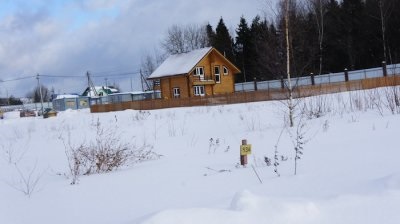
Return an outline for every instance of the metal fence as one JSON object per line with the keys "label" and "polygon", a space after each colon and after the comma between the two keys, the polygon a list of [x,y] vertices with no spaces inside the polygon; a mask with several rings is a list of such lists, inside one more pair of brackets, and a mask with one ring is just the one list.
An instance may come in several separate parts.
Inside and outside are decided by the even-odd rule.
{"label": "metal fence", "polygon": [[85,96],[79,96],[81,97],[67,98],[62,98],[53,100],[53,109],[55,109],[57,111],[64,111],[68,109],[72,109],[72,110],[89,108],[90,106],[89,102],[90,98]]}
{"label": "metal fence", "polygon": [[[296,77],[291,79],[292,85],[293,87],[315,85],[328,84],[346,81],[346,71],[338,73],[333,73],[321,75],[310,76]],[[255,82],[255,81],[250,82],[238,83],[235,84],[235,92],[251,91],[260,90],[274,90],[284,88],[288,85],[288,79],[283,79],[281,80],[276,80]],[[384,67],[376,67],[378,68],[363,69],[365,70],[348,71],[348,81],[361,80],[371,78],[378,78],[384,76]],[[400,64],[392,64],[386,66],[387,75],[390,76],[396,75],[400,75]]]}
{"label": "metal fence", "polygon": [[113,94],[96,98],[91,98],[91,100],[90,105],[99,104],[109,104],[126,102],[137,101],[154,99],[158,99],[161,98],[161,92],[159,91],[148,91],[146,92],[136,92],[138,93],[133,92],[121,93]]}
{"label": "metal fence", "polygon": [[[140,110],[147,110],[178,107],[203,106],[230,104],[261,101],[276,100],[284,100],[288,98],[288,94],[286,89],[278,88],[269,90],[249,91],[238,92],[213,96],[170,99],[158,99],[142,100],[117,103],[90,105],[91,113],[117,111],[129,109]],[[348,91],[367,89],[388,86],[393,86],[400,85],[400,75],[395,76],[391,76],[350,81],[346,82],[339,82],[314,85],[300,86],[294,90],[293,95],[295,98]]]}
{"label": "metal fence", "polygon": [[53,105],[55,110],[59,111],[63,111],[69,109],[74,109],[72,110],[89,108],[91,105],[104,104],[112,104],[126,102],[146,100],[161,98],[161,94],[160,91],[149,91],[147,92],[132,92],[112,94],[106,96],[96,97],[89,97],[83,96],[62,98],[53,100]]}
{"label": "metal fence", "polygon": [[[33,110],[37,110],[41,109],[41,103],[30,103],[26,104],[18,105],[13,105],[1,106],[0,108],[4,111],[8,112],[9,111],[23,110],[26,109]],[[52,102],[44,102],[43,105],[43,107],[47,108],[52,108]]]}

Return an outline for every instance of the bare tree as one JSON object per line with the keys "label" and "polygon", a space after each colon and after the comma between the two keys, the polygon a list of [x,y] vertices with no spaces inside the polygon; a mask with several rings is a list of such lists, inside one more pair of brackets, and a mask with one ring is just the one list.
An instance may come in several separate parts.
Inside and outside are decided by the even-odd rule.
{"label": "bare tree", "polygon": [[323,74],[322,73],[323,61],[323,46],[325,30],[325,15],[327,12],[327,5],[329,2],[329,0],[308,0],[308,5],[309,11],[313,12],[315,14],[315,18],[318,32],[318,36],[319,56],[319,75]]}
{"label": "bare tree", "polygon": [[169,54],[175,54],[188,52],[192,50],[202,48],[208,46],[209,42],[206,29],[206,26],[201,26],[194,24],[183,26],[175,25],[171,26],[167,31],[167,35],[161,44],[164,50]]}
{"label": "bare tree", "polygon": [[153,89],[153,82],[149,82],[147,79],[165,59],[165,55],[162,55],[159,51],[155,50],[153,54],[149,53],[144,54],[142,57],[140,68],[140,72],[142,84],[142,90],[146,86],[147,89]]}
{"label": "bare tree", "polygon": [[43,99],[44,102],[48,102],[51,94],[49,90],[46,86],[43,85],[42,84],[40,89],[39,86],[35,87],[36,88],[32,91],[26,94],[27,97],[33,99],[35,103],[40,102],[41,102],[40,91],[40,90],[42,91]]}
{"label": "bare tree", "polygon": [[392,1],[389,1],[379,0],[379,6],[381,25],[382,37],[383,53],[384,61],[387,62],[387,56],[386,37],[386,20],[387,20],[391,13],[392,5]]}
{"label": "bare tree", "polygon": [[15,180],[11,183],[7,183],[8,185],[16,190],[21,192],[25,195],[29,197],[35,192],[38,190],[38,185],[41,179],[45,173],[45,171],[41,171],[41,172],[37,171],[37,162],[36,162],[33,167],[33,168],[25,170],[21,170],[18,164],[19,163],[14,163],[13,165],[18,174],[17,176],[17,180]]}
{"label": "bare tree", "polygon": [[288,105],[289,113],[289,117],[290,127],[294,126],[293,116],[294,110],[293,97],[293,93],[291,81],[290,70],[290,47],[289,28],[289,13],[290,5],[289,0],[285,0],[285,30],[286,44],[286,48],[287,68],[287,78],[288,82],[289,100]]}

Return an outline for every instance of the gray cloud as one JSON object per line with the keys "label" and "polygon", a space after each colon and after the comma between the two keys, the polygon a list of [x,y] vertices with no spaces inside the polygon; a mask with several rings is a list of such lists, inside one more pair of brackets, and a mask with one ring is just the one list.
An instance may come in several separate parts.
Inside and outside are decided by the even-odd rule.
{"label": "gray cloud", "polygon": [[[174,24],[187,24],[191,23],[204,24],[209,22],[215,27],[221,15],[228,27],[235,29],[242,15],[251,20],[257,14],[262,14],[260,0],[244,0],[216,1],[212,0],[194,1],[177,0],[171,1],[157,0],[153,1],[141,0],[116,0],[112,1],[98,0],[85,1],[81,0],[64,6],[59,13],[64,13],[68,16],[54,15],[50,8],[44,8],[34,11],[19,11],[5,17],[0,22],[0,79],[5,80],[27,75],[34,75],[38,73],[45,75],[82,75],[82,79],[52,79],[43,77],[43,82],[50,87],[54,86],[55,90],[61,92],[80,92],[86,85],[84,75],[87,70],[97,73],[104,71],[124,72],[137,70],[144,52],[151,52],[158,47],[168,27]],[[18,82],[0,83],[0,97],[5,95],[4,87],[8,92],[18,96],[22,96],[37,83],[35,79]],[[94,13],[104,10],[114,10],[113,14],[98,17],[94,20],[90,18],[78,27],[71,28],[72,24],[76,22],[75,13],[78,9],[82,13]],[[121,84],[119,79],[114,79],[125,90],[130,90],[130,83],[127,79]],[[112,83],[114,78],[108,77]],[[95,81],[102,82],[102,78]],[[135,79],[136,87],[139,86]]]}

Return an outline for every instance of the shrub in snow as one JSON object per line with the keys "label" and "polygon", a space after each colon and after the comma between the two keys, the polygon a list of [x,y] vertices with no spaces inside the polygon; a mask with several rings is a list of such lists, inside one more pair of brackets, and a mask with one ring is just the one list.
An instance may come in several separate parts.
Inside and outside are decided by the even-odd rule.
{"label": "shrub in snow", "polygon": [[301,112],[300,113],[305,115],[308,119],[318,118],[323,116],[331,111],[332,111],[331,104],[329,101],[328,96],[324,95],[320,95],[314,97],[305,99],[303,100],[303,104],[301,108]]}
{"label": "shrub in snow", "polygon": [[[217,147],[218,149],[220,145],[220,141],[218,137],[215,141],[213,140],[215,139],[211,138],[209,140],[209,149],[208,153],[210,154],[213,149],[213,153],[215,153],[217,149]],[[228,150],[230,149],[228,148],[227,148]]]}
{"label": "shrub in snow", "polygon": [[385,88],[385,101],[384,103],[387,109],[393,114],[400,114],[400,87],[398,86],[392,86],[394,87],[389,87]]}
{"label": "shrub in snow", "polygon": [[271,159],[266,156],[264,158],[264,162],[265,162],[267,166],[271,166]]}
{"label": "shrub in snow", "polygon": [[145,143],[138,147],[130,142],[125,142],[115,126],[115,128],[104,128],[99,121],[97,123],[95,140],[90,142],[89,144],[81,143],[76,147],[71,145],[71,139],[69,139],[68,145],[64,144],[66,148],[66,153],[68,161],[70,173],[72,178],[71,184],[77,184],[80,175],[88,175],[94,173],[103,173],[112,171],[126,165],[130,165],[139,162],[159,158],[160,156],[152,151],[152,146]]}
{"label": "shrub in snow", "polygon": [[144,111],[140,110],[136,112],[133,116],[133,120],[136,121],[140,121],[145,120],[151,115],[149,111]]}
{"label": "shrub in snow", "polygon": [[294,174],[296,175],[297,173],[297,163],[303,154],[304,145],[309,141],[305,139],[306,132],[305,129],[306,124],[300,119],[298,124],[296,130],[295,136],[288,130],[294,146],[295,154],[294,160],[295,164]]}
{"label": "shrub in snow", "polygon": [[37,188],[41,179],[44,174],[44,171],[40,172],[37,171],[37,164],[36,162],[32,168],[21,169],[17,162],[12,164],[16,172],[16,173],[15,177],[18,179],[15,179],[11,182],[7,182],[7,184],[16,190],[21,192],[25,195],[29,197],[35,192],[37,191]]}
{"label": "shrub in snow", "polygon": [[329,124],[328,120],[324,120],[326,121],[323,123],[323,132],[327,132],[329,128]]}
{"label": "shrub in snow", "polygon": [[279,165],[278,152],[278,146],[284,130],[286,128],[282,128],[280,134],[276,143],[274,147],[274,162],[273,164],[274,168],[274,172],[279,178],[280,176],[280,172],[279,174],[278,168],[280,164]]}

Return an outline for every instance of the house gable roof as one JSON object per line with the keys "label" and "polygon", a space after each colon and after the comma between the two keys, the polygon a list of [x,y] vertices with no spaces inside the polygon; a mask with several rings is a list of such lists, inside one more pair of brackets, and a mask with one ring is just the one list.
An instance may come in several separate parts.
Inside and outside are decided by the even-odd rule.
{"label": "house gable roof", "polygon": [[191,51],[191,52],[172,55],[167,58],[148,78],[153,79],[165,77],[178,75],[185,74],[189,73],[213,48],[212,47],[203,48]]}

